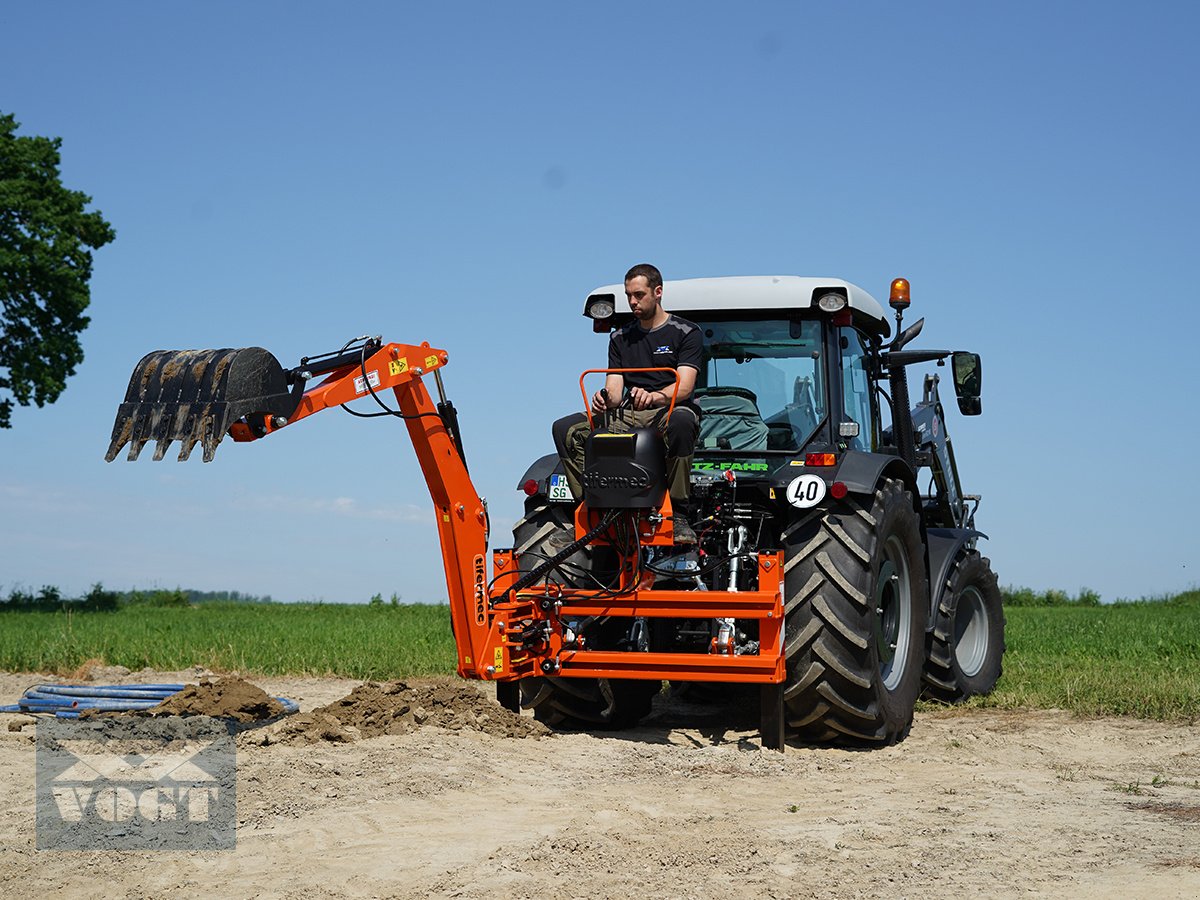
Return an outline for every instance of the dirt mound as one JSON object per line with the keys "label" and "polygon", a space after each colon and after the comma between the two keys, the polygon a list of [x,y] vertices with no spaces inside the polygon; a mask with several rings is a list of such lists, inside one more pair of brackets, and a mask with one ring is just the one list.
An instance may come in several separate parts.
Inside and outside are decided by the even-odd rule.
{"label": "dirt mound", "polygon": [[260,688],[240,678],[234,677],[222,677],[215,681],[206,678],[196,685],[188,685],[181,691],[147,711],[151,715],[201,715],[230,718],[240,722],[250,722],[273,718],[284,714],[284,707]]}
{"label": "dirt mound", "polygon": [[307,713],[292,716],[273,726],[265,741],[271,743],[305,744],[323,741],[344,742],[390,734],[403,734],[416,727],[431,725],[457,731],[468,730],[504,737],[527,737],[548,734],[549,730],[539,723],[505,709],[483,695],[475,687],[459,681],[441,680],[431,683],[413,686],[399,681],[382,684],[367,682],[357,687],[346,697]]}

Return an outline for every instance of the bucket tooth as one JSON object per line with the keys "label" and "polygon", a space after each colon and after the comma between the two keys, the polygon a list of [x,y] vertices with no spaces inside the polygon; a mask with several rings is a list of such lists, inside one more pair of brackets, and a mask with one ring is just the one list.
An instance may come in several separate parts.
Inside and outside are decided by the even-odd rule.
{"label": "bucket tooth", "polygon": [[113,435],[105,458],[106,462],[112,462],[129,440],[132,429],[132,422],[128,417],[122,418],[119,412],[117,421],[114,427]]}
{"label": "bucket tooth", "polygon": [[180,444],[180,450],[177,459],[180,462],[187,462],[196,442],[192,437],[188,436],[181,439]]}

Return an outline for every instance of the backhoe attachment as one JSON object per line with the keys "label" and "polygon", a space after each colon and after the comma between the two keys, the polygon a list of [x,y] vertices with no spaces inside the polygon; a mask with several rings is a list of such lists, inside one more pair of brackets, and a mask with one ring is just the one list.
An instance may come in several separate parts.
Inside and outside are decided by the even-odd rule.
{"label": "backhoe attachment", "polygon": [[243,419],[284,424],[300,404],[304,383],[295,373],[285,371],[276,358],[262,347],[238,349],[157,351],[145,355],[133,371],[124,402],[119,406],[106,459],[110,463],[128,443],[128,460],[136,460],[147,442],[157,441],[153,458],[161,461],[173,439],[181,442],[179,461],[187,460],[197,442],[202,446],[204,463],[212,460],[218,445],[233,424]]}

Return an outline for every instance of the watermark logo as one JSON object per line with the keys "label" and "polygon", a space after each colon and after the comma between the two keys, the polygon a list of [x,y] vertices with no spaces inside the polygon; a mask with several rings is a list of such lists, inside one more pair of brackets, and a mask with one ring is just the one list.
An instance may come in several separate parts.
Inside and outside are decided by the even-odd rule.
{"label": "watermark logo", "polygon": [[36,846],[38,850],[221,850],[235,847],[236,809],[236,764],[234,739],[224,722],[207,717],[113,718],[88,719],[42,719],[37,726],[36,769]]}

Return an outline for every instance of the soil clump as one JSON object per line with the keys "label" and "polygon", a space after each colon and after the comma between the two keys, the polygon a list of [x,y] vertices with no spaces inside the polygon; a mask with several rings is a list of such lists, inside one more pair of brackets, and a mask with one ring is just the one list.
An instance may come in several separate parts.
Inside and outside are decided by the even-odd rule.
{"label": "soil clump", "polygon": [[544,725],[503,708],[467,683],[440,678],[434,682],[411,686],[400,680],[383,684],[367,682],[353,689],[347,696],[310,712],[291,716],[272,726],[263,737],[263,743],[308,744],[323,742],[349,742],[362,738],[403,734],[420,726],[435,726],[455,731],[476,731],[499,737],[537,737],[551,733]]}
{"label": "soil clump", "polygon": [[223,677],[216,680],[206,679],[195,685],[187,685],[180,691],[146,712],[153,716],[166,716],[170,715],[187,716],[200,715],[227,718],[244,723],[261,721],[282,716],[286,711],[281,704],[257,686],[237,677]]}

